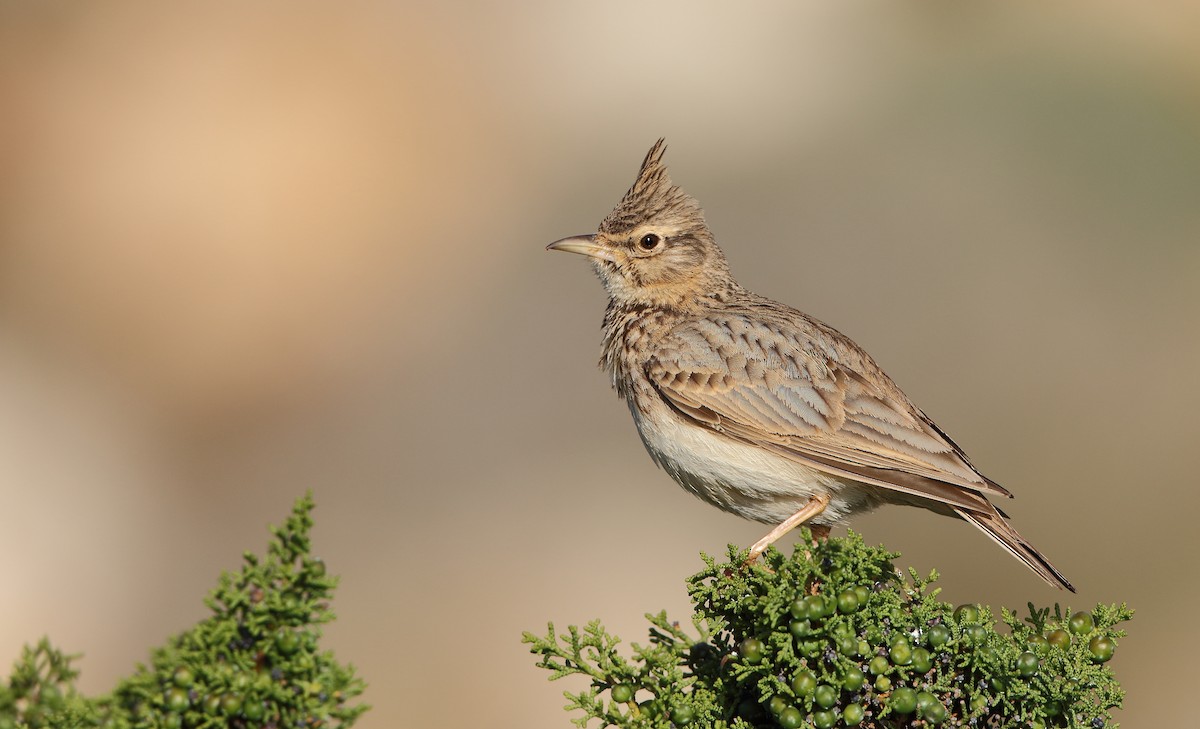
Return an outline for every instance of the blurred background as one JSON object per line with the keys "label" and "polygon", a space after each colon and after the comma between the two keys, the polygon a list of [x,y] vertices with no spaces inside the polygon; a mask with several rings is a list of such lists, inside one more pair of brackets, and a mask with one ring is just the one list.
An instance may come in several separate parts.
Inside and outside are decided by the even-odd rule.
{"label": "blurred background", "polygon": [[[569,727],[560,692],[519,642],[522,631],[600,618],[627,641],[645,640],[644,611],[690,614],[682,579],[701,567],[697,552],[753,542],[763,529],[701,504],[655,469],[596,363],[604,295],[583,259],[542,251],[555,238],[591,231],[627,189],[648,146],[665,135],[674,180],[699,199],[742,284],[818,316],[856,339],[1017,500],[1007,506],[1019,528],[1081,588],[1073,607],[1128,600],[1139,612],[1113,664],[1128,691],[1126,726],[1183,725],[1200,636],[1193,623],[1200,495],[1193,465],[1200,395],[1200,6],[1111,2],[713,5],[631,3],[426,4],[358,1],[296,4],[3,2],[0,6],[0,544],[5,586],[0,606],[0,667],[43,634],[82,658],[82,688],[101,693],[165,638],[207,614],[200,599],[247,548],[261,551],[298,494],[316,492],[316,548],[342,580],[326,644],[370,682],[364,726],[455,726],[486,714],[489,727]],[[855,521],[868,540],[905,552],[900,564],[942,570],[945,599],[1016,607],[1064,599],[966,525],[896,506]]]}

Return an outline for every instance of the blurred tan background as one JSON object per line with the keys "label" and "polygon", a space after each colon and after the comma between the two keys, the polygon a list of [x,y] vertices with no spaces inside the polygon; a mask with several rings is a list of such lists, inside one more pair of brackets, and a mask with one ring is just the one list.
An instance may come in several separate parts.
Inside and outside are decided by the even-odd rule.
{"label": "blurred tan background", "polygon": [[[1200,394],[1200,7],[1122,3],[781,3],[775,6],[615,3],[419,4],[358,2],[290,4],[6,2],[0,5],[0,535],[5,590],[0,605],[0,667],[41,634],[82,653],[83,688],[102,692],[166,637],[205,615],[201,597],[309,487],[317,493],[317,549],[343,578],[326,643],[371,683],[364,726],[569,727],[560,692],[519,643],[521,631],[600,617],[627,641],[645,639],[644,611],[689,614],[681,579],[701,566],[696,553],[754,541],[762,530],[689,498],[645,456],[626,412],[595,367],[604,294],[582,259],[542,251],[554,238],[591,231],[627,188],[647,147],[666,135],[674,180],[698,197],[741,282],[825,319],[863,344],[991,477],[1015,491],[1015,524],[1081,587],[1074,607],[1127,599],[1139,613],[1113,665],[1129,691],[1126,726],[1182,725],[1195,671],[1199,491],[1193,464]],[[946,599],[1012,606],[1063,599],[966,525],[894,507],[857,520],[856,529],[905,553],[902,564],[942,569]]]}

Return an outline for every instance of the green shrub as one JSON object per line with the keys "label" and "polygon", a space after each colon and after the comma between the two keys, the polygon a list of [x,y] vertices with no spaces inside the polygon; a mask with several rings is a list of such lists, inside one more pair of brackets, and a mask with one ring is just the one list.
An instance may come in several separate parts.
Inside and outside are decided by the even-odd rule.
{"label": "green shrub", "polygon": [[6,683],[0,683],[0,729],[16,727],[177,729],[279,727],[314,729],[351,726],[368,707],[355,701],[366,687],[350,667],[339,664],[330,652],[319,650],[320,625],[335,619],[328,606],[338,579],[326,574],[324,564],[310,556],[312,495],[299,499],[285,525],[272,529],[273,537],[264,560],[248,552],[240,572],[223,574],[206,602],[213,615],[153,651],[150,666],[139,666],[134,675],[122,680],[111,694],[95,698],[82,697],[73,687],[77,673],[72,666],[73,656],[64,655],[44,639],[35,648],[26,648]]}
{"label": "green shrub", "polygon": [[727,563],[704,556],[706,568],[686,581],[693,604],[696,639],[662,613],[647,616],[651,625],[648,645],[633,644],[631,659],[617,652],[618,640],[597,621],[559,635],[551,622],[544,637],[526,633],[523,640],[554,679],[579,674],[591,680],[585,691],[565,693],[579,727],[599,718],[602,726],[641,727],[788,728],[950,726],[979,727],[1112,727],[1110,710],[1120,706],[1124,695],[1108,666],[1119,639],[1125,635],[1116,625],[1133,617],[1127,606],[1099,606],[1087,613],[1033,608],[1024,620],[1004,609],[1000,631],[989,608],[973,605],[952,606],[937,599],[936,572],[922,580],[915,571],[903,576],[892,564],[898,554],[865,545],[859,534],[813,543],[807,529],[791,559],[771,549],[756,566],[744,567],[739,549],[731,546]]}

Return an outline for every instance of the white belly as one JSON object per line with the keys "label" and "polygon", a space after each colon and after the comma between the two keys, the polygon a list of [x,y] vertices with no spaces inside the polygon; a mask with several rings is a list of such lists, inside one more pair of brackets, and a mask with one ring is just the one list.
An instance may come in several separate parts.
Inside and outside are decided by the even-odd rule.
{"label": "white belly", "polygon": [[642,440],[652,458],[684,488],[708,503],[747,519],[776,524],[798,511],[813,494],[826,493],[832,498],[825,512],[810,521],[817,524],[840,523],[853,512],[870,510],[880,502],[871,487],[849,481],[683,421],[666,409],[655,409],[656,415],[648,416],[631,403],[630,408]]}

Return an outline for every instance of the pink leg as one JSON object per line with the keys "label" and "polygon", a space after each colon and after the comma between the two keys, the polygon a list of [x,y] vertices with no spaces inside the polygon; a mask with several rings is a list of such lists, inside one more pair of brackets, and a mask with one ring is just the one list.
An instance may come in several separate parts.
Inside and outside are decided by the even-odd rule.
{"label": "pink leg", "polygon": [[[831,497],[827,494],[817,494],[810,498],[808,502],[798,511],[774,528],[750,548],[749,555],[745,562],[746,565],[753,564],[772,543],[806,521],[822,513],[829,503]],[[822,538],[828,536],[829,529],[822,526],[823,531]],[[818,528],[814,528],[815,533]]]}

